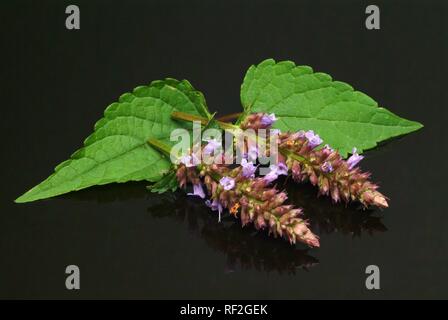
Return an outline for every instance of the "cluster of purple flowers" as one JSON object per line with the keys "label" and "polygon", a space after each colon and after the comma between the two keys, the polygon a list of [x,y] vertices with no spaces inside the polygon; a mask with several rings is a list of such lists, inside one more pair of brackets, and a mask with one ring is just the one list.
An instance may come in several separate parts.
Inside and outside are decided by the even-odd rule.
{"label": "cluster of purple flowers", "polygon": [[271,166],[271,172],[266,175],[265,179],[270,182],[274,181],[279,175],[291,173],[294,180],[302,182],[308,180],[312,184],[319,187],[319,194],[330,195],[334,202],[345,201],[358,201],[366,207],[375,206],[382,208],[388,207],[387,198],[377,191],[378,186],[369,181],[370,173],[362,172],[357,165],[364,157],[357,153],[357,149],[353,148],[352,155],[345,161],[339,153],[327,145],[321,148],[323,141],[318,134],[312,130],[280,133],[275,129],[270,128],[277,118],[274,114],[255,113],[247,116],[245,120],[240,127],[244,129],[249,128],[254,130],[265,129],[276,130],[278,145],[278,164]]}
{"label": "cluster of purple flowers", "polygon": [[[277,119],[275,114],[256,113],[247,116],[245,121],[240,125],[242,129],[269,129],[277,135],[278,149],[278,160],[276,164],[271,164],[268,173],[260,178],[256,176],[257,168],[256,161],[258,154],[258,148],[246,144],[240,166],[232,169],[228,166],[215,164],[209,165],[202,164],[192,155],[183,156],[176,172],[180,187],[184,187],[188,181],[193,184],[193,192],[188,194],[208,199],[204,202],[214,211],[218,211],[220,220],[223,209],[228,209],[231,214],[240,216],[243,225],[252,221],[257,229],[269,228],[270,233],[286,237],[293,244],[297,240],[312,246],[319,246],[318,238],[309,230],[307,222],[301,218],[302,210],[283,204],[287,197],[286,193],[277,190],[271,186],[278,176],[291,174],[294,180],[302,182],[307,180],[312,184],[319,187],[319,194],[330,195],[334,202],[343,201],[358,201],[365,206],[387,207],[387,198],[377,191],[378,186],[369,181],[370,174],[360,170],[358,164],[363,159],[354,148],[350,157],[345,161],[339,153],[327,145],[320,147],[323,141],[313,130],[282,133],[270,127]],[[210,154],[222,145],[214,140],[210,140],[203,148],[203,152]]]}
{"label": "cluster of purple flowers", "polygon": [[[243,225],[252,222],[257,229],[267,229],[275,236],[281,236],[286,238],[292,243],[299,241],[313,247],[319,246],[319,239],[308,227],[308,223],[302,217],[302,210],[286,204],[287,195],[270,186],[277,177],[288,173],[288,169],[285,163],[279,163],[275,165],[271,165],[269,173],[263,177],[256,177],[257,166],[251,161],[246,158],[242,159],[241,165],[233,169],[225,165],[212,164],[208,165],[204,164],[192,165],[192,157],[183,157],[177,168],[176,175],[180,186],[185,187],[187,183],[191,183],[194,191],[188,195],[197,196],[206,199],[205,204],[213,210],[218,212],[219,221],[221,221],[221,214],[226,209],[235,217],[239,216]],[[208,143],[203,149],[211,149],[218,146]]]}

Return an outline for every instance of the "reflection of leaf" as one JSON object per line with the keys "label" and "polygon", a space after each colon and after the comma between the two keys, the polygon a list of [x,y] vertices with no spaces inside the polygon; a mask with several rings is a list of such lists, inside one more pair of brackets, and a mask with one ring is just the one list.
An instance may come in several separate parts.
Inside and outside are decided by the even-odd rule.
{"label": "reflection of leaf", "polygon": [[148,196],[148,192],[145,187],[147,183],[145,182],[131,182],[124,184],[113,183],[107,185],[95,186],[75,192],[68,193],[61,196],[62,199],[91,202],[94,203],[110,203],[120,201],[126,201],[138,199],[143,199]]}
{"label": "reflection of leaf", "polygon": [[363,93],[356,91],[348,84],[338,81],[333,81],[329,74],[313,72],[309,66],[297,66],[291,61],[276,62],[272,59],[268,59],[255,66],[250,67],[244,79],[241,90],[241,100],[246,114],[250,112],[264,112],[275,113],[279,120],[275,123],[275,127],[283,131],[314,130],[323,138],[324,142],[329,144],[344,156],[355,147],[361,152],[374,147],[381,141],[417,130],[423,126],[419,123],[401,118],[387,110],[379,107],[375,101]]}
{"label": "reflection of leaf", "polygon": [[171,118],[171,112],[176,110],[208,118],[210,117],[202,94],[196,91],[187,80],[179,81],[172,79],[168,79],[161,81],[154,81],[148,86],[142,86],[135,88],[133,92],[122,95],[117,102],[113,103],[105,110],[104,117],[95,124],[95,131],[84,141],[84,147],[73,154],[70,159],[57,166],[54,173],[44,181],[17,199],[16,202],[27,202],[42,199],[93,186],[116,182],[139,181],[143,180],[158,181],[170,167],[170,161],[158,151],[149,146],[147,142],[149,138],[155,138],[168,143],[172,130],[180,127],[189,128],[190,124],[174,122]]}

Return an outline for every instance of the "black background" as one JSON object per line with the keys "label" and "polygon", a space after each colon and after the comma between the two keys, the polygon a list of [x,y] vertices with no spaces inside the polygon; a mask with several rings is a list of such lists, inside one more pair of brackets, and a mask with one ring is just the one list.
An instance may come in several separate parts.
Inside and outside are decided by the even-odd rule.
{"label": "black background", "polygon": [[[0,298],[216,298],[227,299],[306,298],[448,298],[448,278],[445,133],[446,105],[447,3],[443,1],[94,1],[2,1],[0,17],[2,44],[1,91],[2,169],[0,229]],[[189,199],[182,193],[160,196],[147,193],[145,182],[97,187],[53,199],[27,204],[13,204],[14,199],[49,175],[55,166],[79,147],[106,106],[133,87],[166,77],[186,79],[205,94],[210,110],[223,114],[240,111],[239,90],[243,76],[249,66],[269,57],[309,65],[361,90],[398,115],[424,123],[425,128],[404,138],[394,140],[368,153],[362,165],[390,198],[390,208],[381,212],[360,212],[351,207],[332,206],[328,199],[316,198],[314,189],[307,186],[288,186],[291,201],[304,207],[321,239],[321,248],[309,250],[299,245],[295,248],[241,226],[228,216],[222,225],[199,200]],[[65,266],[76,264],[81,268],[81,290],[71,292],[65,288]],[[377,4],[381,11],[381,30],[366,30],[364,23],[367,4]],[[381,290],[365,289],[365,267],[371,264],[379,265],[381,272]],[[65,29],[65,6],[78,4],[81,11],[81,30]]]}

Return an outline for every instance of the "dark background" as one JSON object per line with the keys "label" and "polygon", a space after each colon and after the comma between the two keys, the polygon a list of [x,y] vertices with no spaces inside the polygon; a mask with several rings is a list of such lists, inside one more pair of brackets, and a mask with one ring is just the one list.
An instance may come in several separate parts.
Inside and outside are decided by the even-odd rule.
{"label": "dark background", "polygon": [[[276,298],[448,298],[448,217],[445,206],[447,173],[444,126],[447,114],[446,66],[447,44],[447,1],[93,1],[2,1],[0,6],[1,48],[1,142],[0,298],[190,298],[253,299]],[[307,186],[289,186],[291,202],[304,207],[321,239],[322,248],[309,250],[299,245],[295,247],[244,228],[228,216],[221,225],[200,201],[189,199],[182,193],[160,196],[147,193],[145,182],[97,187],[53,199],[26,204],[13,204],[15,198],[48,176],[55,166],[79,147],[106,106],[133,87],[166,77],[185,78],[205,94],[210,110],[224,114],[240,110],[239,91],[243,76],[249,66],[269,57],[309,65],[361,90],[398,115],[424,123],[425,128],[401,139],[397,139],[367,153],[362,165],[390,198],[390,209],[365,213],[346,206],[332,206],[329,200],[315,197],[315,190]],[[65,266],[76,264],[81,268],[81,288],[78,292],[65,289]],[[365,9],[368,4],[377,4],[381,11],[381,30],[368,31],[365,27]],[[81,30],[65,30],[65,6],[78,4],[81,11]],[[381,269],[381,290],[365,289],[365,267],[372,263]]]}

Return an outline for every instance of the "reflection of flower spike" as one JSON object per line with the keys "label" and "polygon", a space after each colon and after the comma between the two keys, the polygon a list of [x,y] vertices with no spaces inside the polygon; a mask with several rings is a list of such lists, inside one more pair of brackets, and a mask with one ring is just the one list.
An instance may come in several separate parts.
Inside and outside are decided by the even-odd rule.
{"label": "reflection of flower spike", "polygon": [[[274,241],[266,241],[263,233],[242,232],[240,224],[234,219],[227,220],[222,223],[216,223],[209,218],[208,208],[203,208],[199,202],[189,200],[179,194],[166,193],[158,194],[149,194],[151,200],[148,209],[153,218],[160,219],[172,219],[176,221],[185,223],[191,234],[197,236],[204,241],[206,245],[221,252],[225,255],[225,268],[229,271],[235,270],[235,268],[250,269],[267,272],[276,272],[280,274],[295,274],[301,270],[308,270],[319,264],[319,260],[307,249],[298,248]],[[140,187],[135,189],[136,193],[141,191]],[[121,188],[130,186],[119,185]],[[74,196],[79,195],[74,192]]]}

